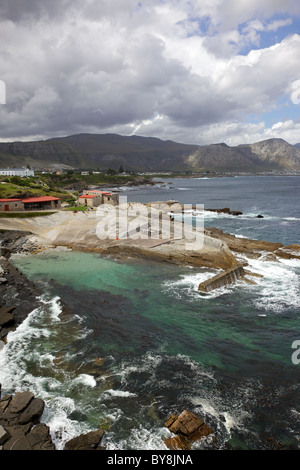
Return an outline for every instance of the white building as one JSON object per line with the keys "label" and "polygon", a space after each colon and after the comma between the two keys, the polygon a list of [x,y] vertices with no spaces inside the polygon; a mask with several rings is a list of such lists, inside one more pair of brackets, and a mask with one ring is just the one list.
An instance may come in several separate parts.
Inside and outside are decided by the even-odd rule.
{"label": "white building", "polygon": [[0,175],[3,176],[16,176],[23,177],[30,176],[34,176],[34,171],[26,168],[9,168],[5,169],[0,169]]}

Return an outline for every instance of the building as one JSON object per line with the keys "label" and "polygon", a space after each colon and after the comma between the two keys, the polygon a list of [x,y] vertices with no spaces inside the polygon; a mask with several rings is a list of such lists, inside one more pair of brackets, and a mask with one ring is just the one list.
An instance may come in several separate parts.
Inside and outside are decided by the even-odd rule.
{"label": "building", "polygon": [[48,196],[41,197],[36,197],[21,199],[0,199],[0,212],[15,211],[52,210],[59,209],[61,205],[61,202],[59,198]]}
{"label": "building", "polygon": [[77,201],[81,204],[83,204],[88,207],[98,207],[101,203],[102,205],[102,199],[101,197],[96,195],[92,195],[84,194],[79,197],[79,201]]}
{"label": "building", "polygon": [[79,201],[80,203],[84,203],[87,207],[97,207],[102,204],[108,204],[115,205],[119,204],[119,194],[105,191],[95,190],[87,190],[84,194],[79,197]]}
{"label": "building", "polygon": [[3,176],[13,176],[26,177],[33,176],[35,175],[33,170],[25,168],[9,168],[5,169],[0,169],[0,175]]}
{"label": "building", "polygon": [[24,204],[23,204],[21,199],[16,199],[10,198],[12,199],[0,199],[0,212],[7,211],[20,211],[24,210]]}

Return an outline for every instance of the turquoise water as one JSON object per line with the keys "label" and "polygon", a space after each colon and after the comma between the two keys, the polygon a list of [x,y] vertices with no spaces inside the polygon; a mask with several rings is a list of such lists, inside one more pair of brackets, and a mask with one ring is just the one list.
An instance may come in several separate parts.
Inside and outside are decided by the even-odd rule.
{"label": "turquoise water", "polygon": [[[9,335],[8,345],[0,354],[0,380],[4,393],[20,389],[29,389],[45,399],[47,405],[44,419],[49,425],[58,448],[63,448],[64,442],[77,434],[100,427],[106,430],[107,449],[165,449],[162,438],[170,433],[162,425],[171,412],[177,413],[187,408],[201,416],[214,429],[217,449],[262,449],[286,447],[298,448],[300,431],[299,366],[292,363],[292,341],[299,339],[300,283],[300,262],[293,260],[271,262],[249,259],[250,269],[264,275],[253,286],[240,282],[209,294],[198,293],[198,284],[217,271],[201,268],[181,267],[170,264],[131,258],[120,260],[95,254],[53,250],[42,254],[15,257],[13,262],[42,288],[41,308],[34,311],[17,331]],[[296,215],[285,212],[284,219],[291,217],[290,244]],[[194,448],[205,448],[210,442],[203,442]],[[286,233],[286,227],[278,222],[278,227]],[[229,224],[230,218],[224,217],[225,223]],[[232,218],[233,224],[240,223]]]}

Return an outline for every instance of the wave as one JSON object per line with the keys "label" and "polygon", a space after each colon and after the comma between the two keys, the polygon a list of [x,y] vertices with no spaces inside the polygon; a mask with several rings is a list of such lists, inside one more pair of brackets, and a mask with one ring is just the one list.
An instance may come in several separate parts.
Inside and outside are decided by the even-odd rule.
{"label": "wave", "polygon": [[256,285],[255,290],[256,295],[252,302],[258,310],[263,310],[269,313],[278,314],[296,310],[300,308],[300,260],[291,259],[291,260],[270,261],[258,260],[248,258],[249,270],[264,276],[261,278],[255,278]]}
{"label": "wave", "polygon": [[199,272],[195,273],[181,275],[177,280],[171,280],[165,281],[162,285],[163,291],[179,299],[184,298],[191,302],[198,302],[205,301],[216,298],[225,294],[233,292],[237,285],[242,286],[241,281],[237,281],[235,285],[228,285],[207,293],[204,293],[198,290],[199,284],[219,273],[223,270],[213,270],[213,271],[203,268],[203,270]]}

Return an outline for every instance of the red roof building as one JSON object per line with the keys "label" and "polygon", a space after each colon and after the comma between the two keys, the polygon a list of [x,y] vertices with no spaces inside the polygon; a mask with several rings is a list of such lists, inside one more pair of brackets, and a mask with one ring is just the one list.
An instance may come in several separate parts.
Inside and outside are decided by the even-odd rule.
{"label": "red roof building", "polygon": [[27,210],[51,210],[60,208],[61,203],[60,199],[55,197],[49,196],[42,196],[40,197],[34,197],[21,199],[13,198],[6,198],[0,199],[0,211],[22,211]]}

